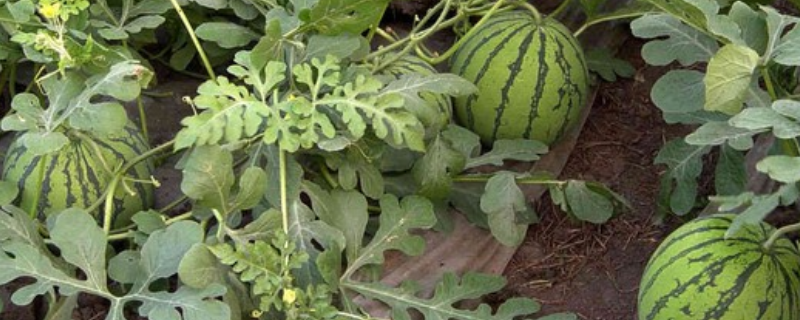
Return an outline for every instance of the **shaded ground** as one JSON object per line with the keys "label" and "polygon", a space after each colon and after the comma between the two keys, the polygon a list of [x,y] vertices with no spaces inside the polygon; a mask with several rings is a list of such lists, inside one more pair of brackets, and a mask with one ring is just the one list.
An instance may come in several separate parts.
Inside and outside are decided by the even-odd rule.
{"label": "shaded ground", "polygon": [[565,216],[558,208],[551,205],[546,195],[537,207],[543,221],[529,230],[529,235],[512,260],[505,272],[509,286],[493,298],[501,301],[512,296],[528,296],[543,302],[543,314],[564,311],[576,312],[581,319],[602,320],[635,319],[637,293],[641,275],[649,257],[674,223],[659,226],[654,223],[659,176],[666,167],[653,164],[653,160],[664,143],[672,138],[683,135],[688,129],[663,123],[660,112],[649,100],[649,92],[653,82],[668,69],[646,66],[639,57],[640,40],[628,39],[620,55],[637,67],[636,75],[631,79],[623,79],[613,83],[602,83],[592,111],[562,175],[562,179],[580,179],[602,182],[623,196],[630,202],[633,209],[600,226],[577,223]]}

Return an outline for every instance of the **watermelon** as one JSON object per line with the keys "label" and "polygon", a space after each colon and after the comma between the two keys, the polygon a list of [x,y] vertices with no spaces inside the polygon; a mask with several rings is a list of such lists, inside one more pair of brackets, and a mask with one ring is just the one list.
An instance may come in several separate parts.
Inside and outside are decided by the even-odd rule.
{"label": "watermelon", "polygon": [[581,46],[568,29],[559,22],[551,18],[543,18],[539,24],[528,12],[516,10],[496,15],[490,18],[465,38],[451,59],[451,72],[473,82],[478,88],[478,93],[470,96],[456,98],[454,103],[456,119],[458,123],[478,134],[486,145],[498,139],[534,139],[550,145],[556,141],[572,126],[577,122],[582,109],[586,103],[589,86],[588,69]]}
{"label": "watermelon", "polygon": [[[421,92],[420,97],[425,102],[425,106],[408,105],[406,106],[422,123],[426,130],[426,136],[434,135],[440,131],[449,124],[452,117],[452,102],[449,96],[430,92]],[[405,55],[384,68],[381,73],[389,76],[393,79],[398,79],[404,75],[413,74],[418,74],[424,76],[436,74],[438,71],[425,61],[414,55]]]}
{"label": "watermelon", "polygon": [[[27,212],[34,212],[41,220],[68,207],[88,208],[103,195],[112,178],[111,170],[116,170],[124,163],[147,151],[149,146],[133,122],[129,122],[119,134],[106,137],[96,137],[87,132],[80,132],[65,127],[62,131],[70,141],[57,152],[43,156],[35,155],[16,139],[9,147],[3,164],[3,180],[17,182],[20,192],[16,203]],[[126,223],[134,213],[152,206],[154,198],[152,185],[147,183],[127,183],[135,194],[127,193],[122,184],[118,185],[114,198],[115,224]],[[143,161],[136,165],[127,173],[129,177],[149,180],[154,170],[152,161]]]}
{"label": "watermelon", "polygon": [[723,238],[736,215],[730,214],[718,214],[691,221],[678,228],[664,240],[649,260],[641,280],[638,302],[639,320],[701,320],[706,319],[729,320],[800,320],[800,254],[796,246],[786,238],[779,239],[769,251],[764,248],[763,243],[775,229],[767,224],[747,225],[727,239]]}

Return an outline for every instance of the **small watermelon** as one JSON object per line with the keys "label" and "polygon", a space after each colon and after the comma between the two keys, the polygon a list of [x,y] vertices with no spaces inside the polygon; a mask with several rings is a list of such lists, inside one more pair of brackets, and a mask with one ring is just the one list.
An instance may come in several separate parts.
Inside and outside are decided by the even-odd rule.
{"label": "small watermelon", "polygon": [[641,281],[638,302],[639,320],[794,320],[800,319],[800,253],[795,245],[787,238],[779,239],[769,251],[763,247],[763,243],[775,229],[767,224],[748,225],[728,239],[723,238],[736,215],[730,214],[718,214],[693,220],[680,227],[668,236],[650,258]]}
{"label": "small watermelon", "polygon": [[[23,209],[29,212],[35,211],[40,219],[45,219],[49,215],[70,207],[87,208],[102,196],[112,178],[111,170],[116,170],[125,162],[131,160],[149,149],[148,144],[133,123],[129,122],[119,134],[106,137],[94,137],[88,133],[66,128],[62,131],[70,140],[65,146],[55,153],[42,156],[35,155],[17,141],[13,142],[6,153],[3,169],[3,180],[17,182],[20,192],[16,203]],[[134,213],[152,206],[154,198],[152,185],[145,183],[128,183],[135,195],[128,193],[122,185],[118,185],[114,199],[115,213],[115,224],[127,222]],[[154,169],[151,161],[143,161],[132,168],[128,175],[136,179],[150,179]]]}
{"label": "small watermelon", "polygon": [[527,12],[518,10],[499,14],[490,18],[463,41],[451,60],[451,72],[473,82],[478,88],[478,94],[456,98],[454,103],[456,119],[461,125],[477,133],[486,145],[498,139],[533,139],[551,145],[577,122],[582,109],[586,103],[589,86],[588,69],[581,46],[568,29],[559,22],[551,18],[545,18],[539,23]]}
{"label": "small watermelon", "polygon": [[[420,119],[426,129],[427,135],[436,134],[449,124],[452,117],[452,102],[449,96],[430,92],[422,92],[420,96],[426,104],[425,106],[408,106],[411,112]],[[395,79],[399,79],[401,76],[415,73],[424,76],[436,74],[437,70],[423,60],[416,56],[412,55],[405,55],[382,70],[382,74],[391,76]]]}

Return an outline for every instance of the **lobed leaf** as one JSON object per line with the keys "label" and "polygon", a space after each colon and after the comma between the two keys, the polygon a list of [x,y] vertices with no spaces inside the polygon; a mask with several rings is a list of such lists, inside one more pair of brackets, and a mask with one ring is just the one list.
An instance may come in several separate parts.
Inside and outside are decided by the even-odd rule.
{"label": "lobed leaf", "polygon": [[[346,282],[347,287],[369,298],[378,300],[388,305],[392,309],[391,318],[398,320],[408,320],[412,318],[410,313],[412,309],[420,313],[425,320],[504,320],[532,314],[540,311],[540,305],[531,299],[523,298],[511,298],[499,306],[493,315],[492,308],[485,303],[472,310],[460,309],[454,306],[461,301],[476,299],[499,290],[505,285],[505,281],[502,277],[468,272],[460,279],[451,273],[445,273],[441,281],[437,283],[432,298],[422,298],[416,290],[409,290],[410,285],[404,285],[399,288],[394,288],[381,283],[368,283]],[[550,319],[576,319],[566,314],[550,316]]]}
{"label": "lobed leaf", "polygon": [[693,28],[683,24],[680,20],[669,14],[649,14],[634,20],[631,24],[631,28],[634,35],[640,38],[650,39],[657,38],[665,38],[658,40],[651,40],[642,47],[641,55],[648,64],[659,66],[667,65],[673,61],[677,61],[684,66],[692,65],[698,62],[707,62],[719,48],[714,39]]}
{"label": "lobed leaf", "polygon": [[379,265],[383,263],[385,251],[396,250],[411,256],[421,254],[425,246],[425,241],[421,236],[412,234],[411,231],[417,229],[424,229],[432,227],[436,222],[432,203],[425,198],[413,195],[403,198],[401,202],[393,195],[386,194],[380,198],[381,215],[380,216],[379,227],[372,239],[367,245],[359,250],[357,258],[349,264],[347,270],[342,278],[347,279],[360,269],[369,265]]}
{"label": "lobed leaf", "polygon": [[516,183],[516,176],[510,172],[503,171],[495,174],[490,178],[486,184],[484,193],[480,199],[480,209],[488,215],[488,225],[493,236],[502,244],[512,247],[521,244],[524,239],[528,225],[538,220],[538,218],[528,204],[525,196]]}

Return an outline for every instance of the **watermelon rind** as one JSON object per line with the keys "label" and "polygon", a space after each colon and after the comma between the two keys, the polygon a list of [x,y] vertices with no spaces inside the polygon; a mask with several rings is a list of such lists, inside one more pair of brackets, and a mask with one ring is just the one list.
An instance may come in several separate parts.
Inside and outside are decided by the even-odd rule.
{"label": "watermelon rind", "polygon": [[768,251],[762,244],[774,232],[774,228],[765,223],[747,225],[726,240],[725,235],[735,218],[734,214],[717,214],[696,219],[681,226],[669,235],[652,255],[642,277],[638,299],[638,312],[639,320],[795,320],[800,319],[800,253],[795,245],[786,237],[779,239]]}
{"label": "watermelon rind", "polygon": [[[135,125],[129,121],[119,133],[103,137],[97,137],[88,132],[79,131],[64,126],[61,130],[69,140],[65,146],[53,154],[37,155],[31,152],[16,138],[8,148],[3,165],[3,180],[16,182],[20,192],[16,200],[18,206],[42,220],[67,208],[88,208],[103,196],[113,176],[113,171],[119,168],[126,162],[148,151],[149,145]],[[133,214],[152,207],[154,197],[152,184],[126,182],[129,188],[124,188],[121,182],[117,187],[113,199],[115,225],[126,223]],[[129,178],[149,181],[154,171],[152,160],[146,160],[137,164],[126,174]]]}
{"label": "watermelon rind", "polygon": [[589,86],[588,70],[583,51],[580,44],[565,26],[553,18],[543,18],[540,23],[526,11],[517,10],[494,15],[467,36],[451,59],[451,72],[473,82],[478,88],[478,94],[455,98],[454,103],[455,118],[459,124],[477,133],[483,143],[488,145],[499,139],[528,139],[537,140],[549,145],[553,144],[578,122],[579,116],[587,101]]}

